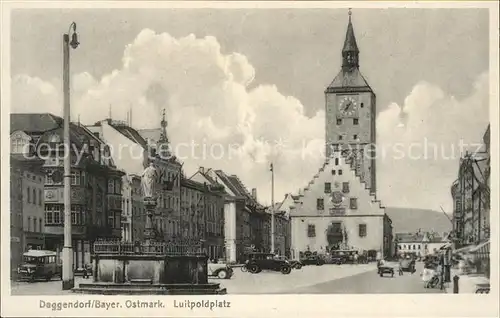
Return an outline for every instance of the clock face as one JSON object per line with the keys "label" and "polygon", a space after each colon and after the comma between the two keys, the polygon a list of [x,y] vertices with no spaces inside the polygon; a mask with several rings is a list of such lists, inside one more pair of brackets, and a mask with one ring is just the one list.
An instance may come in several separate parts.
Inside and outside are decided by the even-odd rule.
{"label": "clock face", "polygon": [[356,99],[355,96],[341,96],[340,99],[338,106],[339,108],[339,114],[343,116],[348,116],[348,117],[356,115],[358,110],[358,104]]}

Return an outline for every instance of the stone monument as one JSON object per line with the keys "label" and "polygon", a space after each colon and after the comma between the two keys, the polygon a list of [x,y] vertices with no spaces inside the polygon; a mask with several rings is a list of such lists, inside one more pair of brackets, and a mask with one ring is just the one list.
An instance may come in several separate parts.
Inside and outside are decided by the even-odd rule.
{"label": "stone monument", "polygon": [[161,242],[155,239],[153,216],[157,204],[155,188],[158,175],[154,166],[151,162],[143,172],[141,181],[146,218],[144,233],[145,240],[141,242],[124,242],[117,240],[100,240],[94,243],[94,248],[92,256],[93,276],[93,283],[82,283],[72,291],[79,293],[118,295],[123,294],[135,295],[140,294],[185,295],[218,294],[226,294],[226,289],[221,289],[219,283],[209,283],[207,268],[208,257],[203,250],[201,241],[196,239],[184,239]]}

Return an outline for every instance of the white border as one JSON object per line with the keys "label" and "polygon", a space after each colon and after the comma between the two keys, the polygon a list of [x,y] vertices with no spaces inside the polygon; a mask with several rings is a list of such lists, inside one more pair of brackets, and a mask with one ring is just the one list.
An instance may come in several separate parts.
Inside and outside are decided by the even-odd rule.
{"label": "white border", "polygon": [[[67,2],[57,1],[21,2],[3,1],[1,15],[2,36],[1,51],[1,100],[2,158],[1,165],[2,213],[1,218],[2,264],[1,268],[2,316],[48,316],[52,317],[87,316],[102,316],[139,317],[154,316],[197,317],[201,316],[214,317],[330,317],[334,316],[357,317],[396,317],[405,316],[420,317],[424,316],[473,317],[498,316],[498,258],[499,164],[499,102],[498,98],[499,88],[499,31],[498,1],[484,2],[322,2],[305,1],[301,2],[248,2],[198,2],[108,1]],[[8,140],[10,128],[10,10],[16,8],[147,8],[334,8],[479,8],[490,8],[490,111],[491,133],[491,187],[493,195],[491,205],[491,275],[492,289],[490,295],[441,295],[437,294],[423,295],[266,295],[247,296],[236,295],[197,297],[160,297],[156,296],[138,297],[89,295],[57,296],[10,296],[9,263],[10,255],[9,212],[10,208],[9,165],[9,145]],[[168,308],[161,310],[136,309],[104,310],[94,309],[53,311],[40,309],[38,305],[41,298],[45,301],[97,300],[118,301],[125,304],[126,299],[162,300]],[[231,308],[193,310],[173,308],[174,300],[181,301],[186,299],[217,300],[231,301]]]}

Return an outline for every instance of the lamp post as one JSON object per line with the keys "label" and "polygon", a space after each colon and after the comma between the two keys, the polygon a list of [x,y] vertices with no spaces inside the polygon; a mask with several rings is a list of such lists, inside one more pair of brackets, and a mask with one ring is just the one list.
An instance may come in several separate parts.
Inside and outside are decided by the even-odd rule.
{"label": "lamp post", "polygon": [[[76,49],[79,44],[76,31],[76,23],[72,22],[69,28],[68,33],[63,35],[63,97],[64,101],[63,106],[64,128],[63,126],[65,156],[64,157],[64,240],[62,266],[62,289],[66,290],[74,288],[73,265],[72,236],[71,203],[71,152],[70,129],[70,47]],[[70,40],[71,32],[72,35]]]}
{"label": "lamp post", "polygon": [[272,189],[271,190],[271,253],[275,254],[275,241],[274,243],[275,230],[274,221],[275,223],[274,216],[274,168],[273,163],[270,164],[271,178],[271,185]]}

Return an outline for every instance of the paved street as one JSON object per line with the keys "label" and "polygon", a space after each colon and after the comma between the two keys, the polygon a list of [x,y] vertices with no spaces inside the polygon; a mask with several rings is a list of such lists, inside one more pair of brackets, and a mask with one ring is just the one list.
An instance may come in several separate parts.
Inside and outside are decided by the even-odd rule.
{"label": "paved street", "polygon": [[353,294],[386,293],[393,294],[400,293],[444,293],[437,288],[431,289],[424,288],[420,275],[423,267],[422,263],[417,263],[416,267],[417,271],[413,274],[405,272],[403,276],[400,276],[396,273],[394,277],[386,276],[380,278],[375,269],[371,271],[335,280],[317,284],[306,287],[290,290],[285,293],[296,294],[294,293],[307,294]]}
{"label": "paved street", "polygon": [[227,288],[228,294],[250,294],[281,293],[292,292],[298,289],[339,279],[372,271],[376,268],[374,264],[368,264],[366,265],[341,265],[305,266],[298,270],[293,270],[289,275],[284,275],[279,272],[265,271],[257,274],[253,274],[246,272],[241,272],[240,268],[235,268],[235,275],[229,280],[212,279],[211,281],[220,283],[222,287]]}
{"label": "paved street", "polygon": [[[376,267],[374,263],[365,265],[342,265],[306,266],[299,270],[294,270],[288,275],[284,275],[279,272],[270,272],[264,271],[258,274],[243,272],[239,268],[235,268],[235,274],[230,280],[210,279],[210,282],[216,282],[227,288],[228,294],[294,294],[298,293],[303,294],[355,293],[441,293],[439,289],[424,289],[419,274],[422,269],[422,264],[417,263],[417,272],[412,275],[406,273],[402,276],[386,277],[380,278],[376,272]],[[37,282],[33,283],[19,282],[12,282],[12,295],[58,295],[71,294],[71,291],[61,291],[61,280],[54,280],[50,282]],[[80,277],[75,277],[75,285],[85,281]]]}

